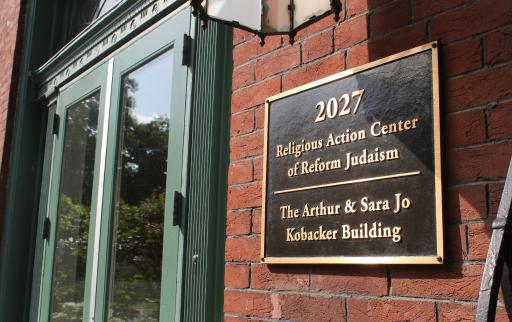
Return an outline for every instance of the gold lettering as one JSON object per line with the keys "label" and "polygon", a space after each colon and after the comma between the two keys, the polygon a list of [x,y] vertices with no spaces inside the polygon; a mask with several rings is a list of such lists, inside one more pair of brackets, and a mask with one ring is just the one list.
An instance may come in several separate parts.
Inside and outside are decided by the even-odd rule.
{"label": "gold lettering", "polygon": [[370,132],[372,136],[377,137],[383,135],[387,135],[396,133],[404,131],[408,131],[416,128],[419,121],[418,118],[415,118],[411,120],[399,120],[398,122],[386,124],[382,125],[380,121],[377,121],[372,124],[370,128]]}

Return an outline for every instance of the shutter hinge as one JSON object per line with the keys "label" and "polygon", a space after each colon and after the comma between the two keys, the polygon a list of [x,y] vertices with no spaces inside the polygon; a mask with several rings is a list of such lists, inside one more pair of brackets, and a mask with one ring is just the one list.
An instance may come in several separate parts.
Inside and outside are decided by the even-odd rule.
{"label": "shutter hinge", "polygon": [[191,56],[192,40],[191,36],[187,35],[189,34],[184,34],[183,41],[182,63],[183,66],[190,66],[191,62]]}
{"label": "shutter hinge", "polygon": [[174,194],[174,198],[173,217],[173,226],[179,226],[181,222],[182,205],[182,201],[183,197],[181,193],[175,190]]}
{"label": "shutter hinge", "polygon": [[47,217],[45,217],[43,225],[42,239],[49,239],[49,237],[51,225],[50,219]]}
{"label": "shutter hinge", "polygon": [[60,123],[60,116],[58,114],[54,114],[53,127],[53,133],[54,135],[58,135],[59,131]]}

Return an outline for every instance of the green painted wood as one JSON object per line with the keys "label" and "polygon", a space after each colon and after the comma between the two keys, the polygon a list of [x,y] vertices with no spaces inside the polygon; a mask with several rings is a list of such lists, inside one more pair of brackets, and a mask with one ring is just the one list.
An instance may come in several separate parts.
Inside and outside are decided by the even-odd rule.
{"label": "green painted wood", "polygon": [[193,71],[194,75],[191,111],[188,172],[188,184],[186,230],[185,270],[183,284],[183,308],[182,321],[193,322],[198,321],[222,321],[225,224],[226,205],[227,169],[229,161],[229,129],[231,78],[231,55],[232,33],[231,28],[210,22],[207,29],[203,30],[197,22],[196,27]]}
{"label": "green painted wood", "polygon": [[54,102],[48,109],[48,114],[46,130],[46,135],[43,166],[43,170],[41,182],[41,191],[40,195],[38,216],[37,223],[37,228],[35,238],[36,245],[34,259],[34,266],[33,270],[31,300],[29,321],[37,321],[39,313],[39,303],[42,290],[42,264],[44,259],[45,247],[46,241],[42,238],[44,221],[46,216],[49,194],[49,186],[54,144],[54,137],[52,133],[54,122],[54,116],[56,112],[56,105]]}
{"label": "green painted wood", "polygon": [[47,108],[38,102],[34,102],[35,92],[33,87],[34,83],[30,76],[30,71],[42,61],[48,58],[48,46],[51,42],[51,36],[48,30],[48,22],[51,15],[51,6],[46,6],[46,0],[28,0],[22,11],[24,18],[19,21],[24,24],[19,44],[24,48],[19,57],[18,74],[12,76],[17,79],[18,89],[12,93],[17,97],[10,97],[9,109],[14,109],[15,116],[11,142],[5,142],[11,145],[10,155],[5,155],[3,160],[9,159],[9,165],[5,203],[2,229],[0,235],[2,239],[0,253],[0,321],[27,321],[30,315],[31,285],[35,243],[40,183],[43,160],[43,149],[45,141]]}
{"label": "green painted wood", "polygon": [[49,195],[49,211],[48,216],[51,222],[50,231],[50,237],[45,246],[46,250],[43,265],[41,305],[38,321],[49,321],[49,317],[51,312],[51,301],[54,261],[56,242],[56,234],[58,221],[57,212],[59,205],[61,174],[61,169],[63,157],[64,141],[66,133],[66,114],[69,107],[96,92],[100,90],[100,98],[98,122],[98,134],[96,140],[94,167],[94,175],[90,215],[86,272],[83,316],[84,320],[88,320],[88,312],[90,293],[90,284],[93,260],[94,228],[95,228],[96,208],[98,189],[98,173],[100,165],[101,138],[104,131],[103,126],[103,121],[105,102],[105,93],[107,69],[107,64],[102,64],[67,88],[62,91],[58,98],[57,109],[57,113],[60,117],[60,125],[59,132],[56,136]]}
{"label": "green painted wood", "polygon": [[182,179],[185,113],[186,103],[188,71],[186,67],[181,66],[183,33],[189,33],[190,17],[190,11],[187,7],[181,12],[167,20],[118,54],[114,56],[114,69],[112,86],[111,109],[109,128],[105,176],[101,239],[100,244],[100,257],[98,275],[98,285],[96,300],[95,321],[107,321],[107,314],[111,256],[110,251],[112,244],[115,184],[117,171],[118,154],[121,93],[120,89],[123,75],[139,67],[164,51],[172,50],[174,54],[173,80],[170,127],[168,167],[167,173],[177,173],[181,174],[167,177],[166,208],[165,212],[162,287],[160,321],[175,321],[175,316],[180,313],[175,310],[179,296],[176,287],[179,278],[180,252],[182,245],[182,239],[180,229],[172,226],[173,196],[174,191],[184,191]]}

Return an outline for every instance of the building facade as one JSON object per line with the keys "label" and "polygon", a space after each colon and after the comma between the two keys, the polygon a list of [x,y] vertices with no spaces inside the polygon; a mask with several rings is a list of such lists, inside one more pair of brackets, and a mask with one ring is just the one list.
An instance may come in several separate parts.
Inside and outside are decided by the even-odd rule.
{"label": "building facade", "polygon": [[[0,5],[0,23],[4,32],[0,41],[0,179],[1,231],[0,320],[11,321],[258,321],[450,321],[473,320],[491,233],[512,152],[512,2],[508,0],[345,0],[339,22],[328,16],[300,31],[291,45],[286,36],[268,36],[263,47],[258,36],[212,22],[202,30],[187,1],[91,1],[91,7],[51,0],[4,0]],[[443,212],[444,263],[439,265],[336,265],[302,264],[273,265],[261,262],[265,105],[266,98],[308,83],[434,41],[438,41]],[[500,299],[496,321],[508,321],[507,311]]]}

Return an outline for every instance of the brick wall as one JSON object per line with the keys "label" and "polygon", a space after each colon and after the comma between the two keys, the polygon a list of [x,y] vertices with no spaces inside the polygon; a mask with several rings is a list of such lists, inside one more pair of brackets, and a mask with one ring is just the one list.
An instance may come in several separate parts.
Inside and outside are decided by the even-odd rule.
{"label": "brick wall", "polygon": [[[497,210],[506,171],[512,152],[512,0],[344,0],[343,20],[336,24],[330,16],[300,32],[294,45],[290,46],[286,37],[268,37],[264,48],[258,45],[259,39],[245,32],[235,31],[233,54],[234,63],[232,104],[227,233],[225,259],[225,318],[227,322],[263,320],[324,321],[404,320],[419,321],[457,321],[474,317],[477,297],[490,237],[489,225]],[[445,210],[445,244],[446,264],[439,266],[325,266],[305,265],[271,266],[259,264],[263,133],[263,102],[267,97],[337,72],[369,62],[434,40],[440,40],[441,82],[441,97]],[[497,320],[508,320],[501,306]]]}
{"label": "brick wall", "polygon": [[4,207],[8,166],[8,154],[10,138],[10,126],[12,126],[12,118],[13,112],[9,112],[9,108],[14,107],[14,98],[16,91],[16,83],[12,76],[17,74],[15,62],[19,29],[20,0],[2,0],[0,3],[0,25],[2,28],[0,39],[0,137],[0,244],[2,238],[1,234],[4,214]]}

